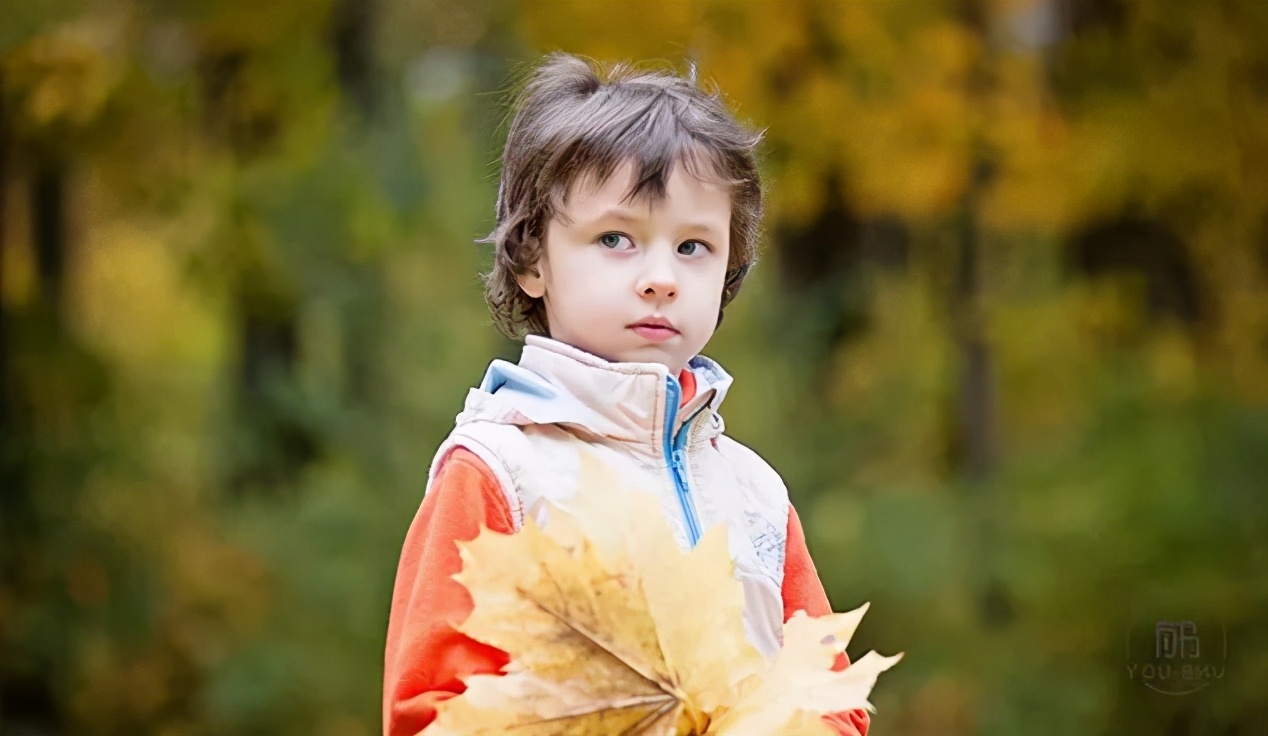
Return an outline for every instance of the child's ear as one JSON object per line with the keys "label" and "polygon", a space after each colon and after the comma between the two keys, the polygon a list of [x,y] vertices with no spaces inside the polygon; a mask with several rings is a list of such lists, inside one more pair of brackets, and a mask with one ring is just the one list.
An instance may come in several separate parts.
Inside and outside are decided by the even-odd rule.
{"label": "child's ear", "polygon": [[517,281],[524,292],[531,298],[540,298],[544,296],[545,290],[545,283],[540,271],[540,263],[531,268],[525,273],[516,276]]}
{"label": "child's ear", "polygon": [[753,263],[748,263],[728,271],[726,276],[721,303],[722,308],[727,306],[736,296],[746,276],[752,267]]}

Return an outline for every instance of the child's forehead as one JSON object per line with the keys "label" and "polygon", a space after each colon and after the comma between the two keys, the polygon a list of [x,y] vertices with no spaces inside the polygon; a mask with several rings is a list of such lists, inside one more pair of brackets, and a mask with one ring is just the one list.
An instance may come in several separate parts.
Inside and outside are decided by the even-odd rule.
{"label": "child's forehead", "polygon": [[565,227],[591,227],[607,221],[620,221],[634,227],[656,221],[697,230],[708,237],[724,240],[729,232],[733,210],[732,191],[726,184],[696,177],[685,167],[675,167],[666,175],[663,189],[653,192],[650,188],[636,194],[638,185],[643,180],[637,168],[628,162],[604,178],[593,175],[574,189],[571,197],[553,210],[551,217]]}
{"label": "child's forehead", "polygon": [[599,197],[604,198],[618,198],[625,202],[646,198],[646,194],[636,193],[637,179],[637,164],[629,158],[617,164],[613,171],[605,175],[595,167],[590,167],[580,170],[567,188],[565,202],[573,202],[581,198]]}
{"label": "child's forehead", "polygon": [[729,189],[714,172],[712,164],[703,164],[684,155],[673,160],[668,167],[654,170],[632,158],[627,158],[614,165],[610,172],[604,172],[594,166],[578,170],[565,190],[560,186],[557,204],[562,208],[569,210],[591,206],[615,206],[645,208],[650,209],[661,203],[669,196],[668,183],[673,177],[684,177],[695,187],[729,193]]}

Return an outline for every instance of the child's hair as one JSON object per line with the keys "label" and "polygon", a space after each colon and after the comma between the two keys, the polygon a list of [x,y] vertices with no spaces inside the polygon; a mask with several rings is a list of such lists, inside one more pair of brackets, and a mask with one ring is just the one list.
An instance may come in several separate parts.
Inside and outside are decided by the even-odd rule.
{"label": "child's hair", "polygon": [[671,72],[642,70],[622,62],[603,72],[595,62],[558,51],[548,56],[533,72],[518,97],[503,154],[494,232],[478,242],[495,244],[493,269],[485,278],[486,297],[496,326],[509,337],[549,333],[543,300],[527,296],[515,277],[532,272],[541,256],[547,224],[552,217],[564,218],[563,205],[573,183],[586,175],[604,183],[624,161],[633,161],[637,182],[625,201],[646,198],[655,203],[663,200],[672,166],[680,163],[691,176],[729,187],[732,204],[728,269],[721,304],[724,308],[735,296],[747,272],[756,261],[763,209],[763,191],[754,152],[764,133],[747,129],[731,116],[717,91],[707,92],[696,85],[694,64],[688,79]]}

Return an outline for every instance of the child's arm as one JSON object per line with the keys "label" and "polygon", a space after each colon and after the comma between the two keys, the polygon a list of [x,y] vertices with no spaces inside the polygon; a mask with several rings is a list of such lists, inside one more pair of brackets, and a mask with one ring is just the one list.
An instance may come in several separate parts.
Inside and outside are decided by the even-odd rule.
{"label": "child's arm", "polygon": [[511,533],[515,530],[509,508],[496,477],[476,455],[460,447],[446,457],[405,538],[397,574],[388,627],[385,657],[383,718],[385,736],[413,736],[434,720],[438,703],[466,690],[460,678],[470,674],[495,674],[510,660],[504,652],[476,641],[456,631],[454,627],[466,619],[474,607],[469,593],[451,577],[462,569],[456,541],[475,539],[482,524],[498,532]]}
{"label": "child's arm", "polygon": [[[790,504],[788,523],[784,575],[782,592],[785,622],[798,610],[804,610],[808,615],[819,616],[831,613],[830,604],[806,545],[803,530],[796,510]],[[870,722],[868,712],[859,709],[825,715],[823,719],[843,736],[866,736]],[[840,671],[849,665],[848,657],[842,652],[832,670]]]}

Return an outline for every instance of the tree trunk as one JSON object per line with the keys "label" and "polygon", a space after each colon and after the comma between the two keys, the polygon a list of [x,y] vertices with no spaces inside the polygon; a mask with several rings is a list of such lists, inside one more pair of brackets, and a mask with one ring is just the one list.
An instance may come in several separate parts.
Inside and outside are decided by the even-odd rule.
{"label": "tree trunk", "polygon": [[[377,0],[336,0],[331,31],[331,41],[341,88],[356,121],[353,128],[373,126],[380,122],[374,40],[374,26],[377,10]],[[374,361],[381,333],[382,287],[377,269],[349,265],[346,278],[354,282],[358,297],[343,308],[341,316],[342,339],[343,387],[345,400],[363,406],[373,400],[374,378]]]}
{"label": "tree trunk", "polygon": [[[1014,615],[1007,590],[993,566],[997,541],[996,508],[999,500],[990,496],[990,483],[997,466],[997,388],[992,347],[986,338],[982,299],[984,253],[979,217],[980,202],[992,182],[994,162],[979,136],[972,148],[972,177],[963,198],[957,225],[957,268],[950,307],[959,366],[958,401],[955,410],[955,431],[958,465],[967,484],[976,551],[972,568],[981,575],[977,582],[978,614],[983,626],[994,628],[1007,625]],[[988,109],[993,90],[991,48],[987,48],[970,78],[967,94],[981,109]],[[990,9],[976,0],[967,0],[963,7],[965,23],[975,27],[982,38],[992,38]]]}
{"label": "tree trunk", "polygon": [[40,297],[57,328],[62,327],[63,307],[63,286],[65,271],[65,168],[55,157],[43,158],[38,164],[32,184],[31,215]]}
{"label": "tree trunk", "polygon": [[[0,69],[0,444],[9,445],[11,441],[10,374],[10,331],[5,288],[6,283],[5,270],[7,249],[8,211],[7,205],[10,156],[9,112],[5,102],[7,97],[3,69]],[[3,504],[3,497],[7,496],[12,480],[9,476],[9,466],[13,459],[4,454],[0,454],[0,509]],[[3,518],[0,518],[0,534],[3,534]]]}
{"label": "tree trunk", "polygon": [[346,95],[354,101],[356,109],[368,119],[373,117],[377,107],[377,93],[374,73],[373,34],[375,9],[373,0],[336,0],[332,15],[331,39],[339,81]]}
{"label": "tree trunk", "polygon": [[976,212],[978,199],[986,185],[988,163],[980,159],[975,165],[977,173],[966,195],[958,225],[958,261],[952,312],[955,322],[953,332],[960,358],[958,431],[961,438],[962,454],[961,463],[966,476],[975,484],[989,479],[996,465],[995,433],[996,391],[991,348],[983,333],[984,317],[981,313],[981,244]]}

